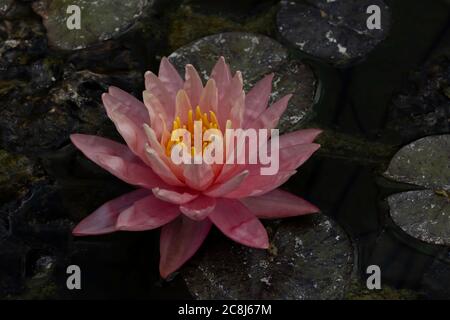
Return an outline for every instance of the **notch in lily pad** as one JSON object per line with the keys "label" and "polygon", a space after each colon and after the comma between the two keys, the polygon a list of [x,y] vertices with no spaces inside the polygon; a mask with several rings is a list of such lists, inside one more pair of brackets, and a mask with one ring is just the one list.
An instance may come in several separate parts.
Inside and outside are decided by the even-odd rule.
{"label": "notch in lily pad", "polygon": [[387,170],[384,175],[389,178],[399,182],[407,183],[424,189],[400,193],[389,196],[387,200],[390,208],[390,214],[394,222],[404,231],[411,236],[427,243],[450,246],[450,135],[445,135],[429,136],[415,141],[400,149],[391,161]]}

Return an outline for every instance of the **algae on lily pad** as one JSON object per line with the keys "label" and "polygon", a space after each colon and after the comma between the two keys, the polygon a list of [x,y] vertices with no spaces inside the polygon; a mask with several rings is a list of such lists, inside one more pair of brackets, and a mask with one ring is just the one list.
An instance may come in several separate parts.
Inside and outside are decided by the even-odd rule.
{"label": "algae on lily pad", "polygon": [[[382,0],[344,0],[334,1],[326,0],[304,1],[294,1],[281,1],[277,19],[278,32],[283,40],[292,46],[314,57],[338,66],[347,66],[362,59],[371,51],[387,36],[390,26],[390,10]],[[377,16],[376,22],[373,15]]]}
{"label": "algae on lily pad", "polygon": [[246,93],[250,88],[250,84],[254,84],[266,74],[274,73],[273,90],[271,97],[271,103],[289,93],[293,94],[286,111],[281,118],[279,125],[280,133],[296,130],[311,117],[313,112],[312,107],[316,90],[316,79],[310,67],[298,60],[289,58],[287,49],[276,41],[266,36],[241,32],[229,32],[208,36],[200,39],[178,49],[168,57],[182,75],[184,72],[184,66],[189,63],[199,70],[204,81],[208,79],[209,73],[219,57],[223,55],[233,71],[239,70],[242,71]]}
{"label": "algae on lily pad", "polygon": [[450,245],[450,135],[439,135],[422,138],[402,148],[392,159],[385,176],[397,181],[412,184],[426,189],[412,191],[391,195],[388,199],[391,217],[405,232],[414,237],[429,243]]}
{"label": "algae on lily pad", "polygon": [[[90,1],[82,0],[41,0],[33,3],[33,8],[43,19],[44,24],[47,30],[47,34],[50,44],[59,49],[68,50],[84,49],[95,44],[118,36],[131,27],[143,13],[146,7],[154,2],[151,0],[130,0],[126,1],[114,0],[105,1],[105,0]],[[80,10],[80,28],[68,28],[67,24],[67,20],[75,11],[68,10],[68,6],[77,6]]]}
{"label": "algae on lily pad", "polygon": [[267,250],[253,249],[236,244],[224,237],[217,239],[209,239],[205,245],[205,249],[200,251],[182,271],[183,276],[191,293],[198,299],[342,299],[345,295],[350,282],[353,266],[353,249],[349,237],[334,221],[322,214],[310,215],[280,222],[276,221],[268,223],[272,231],[270,239],[271,247]]}

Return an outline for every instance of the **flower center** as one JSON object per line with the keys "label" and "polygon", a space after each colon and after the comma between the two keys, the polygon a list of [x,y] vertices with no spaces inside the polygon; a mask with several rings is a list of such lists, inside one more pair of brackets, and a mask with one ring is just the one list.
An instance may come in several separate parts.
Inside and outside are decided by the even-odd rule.
{"label": "flower center", "polygon": [[[184,145],[182,136],[179,138],[175,138],[175,131],[178,129],[184,129],[188,131],[190,135],[191,154],[193,157],[196,153],[194,146],[194,122],[197,121],[201,123],[201,138],[207,130],[212,129],[218,129],[222,135],[222,132],[216,115],[214,111],[209,111],[209,113],[202,113],[200,106],[196,106],[195,111],[191,108],[188,112],[187,119],[187,123],[182,123],[180,116],[176,116],[172,126],[171,139],[167,142],[165,151],[168,156],[170,156],[173,147],[178,144],[182,144]],[[210,141],[204,141],[202,144],[202,155],[205,148],[209,145]],[[231,121],[227,119],[226,127],[229,128],[231,127]]]}

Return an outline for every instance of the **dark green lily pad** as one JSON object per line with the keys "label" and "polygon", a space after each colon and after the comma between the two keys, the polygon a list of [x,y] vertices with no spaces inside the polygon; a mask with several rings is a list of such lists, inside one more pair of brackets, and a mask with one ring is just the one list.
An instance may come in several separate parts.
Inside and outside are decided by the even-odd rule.
{"label": "dark green lily pad", "polygon": [[398,151],[391,161],[385,175],[394,180],[434,189],[441,189],[450,190],[450,135],[441,135],[437,136],[432,136],[423,138],[409,144]]}
{"label": "dark green lily pad", "polygon": [[441,135],[422,138],[402,148],[392,159],[385,176],[397,181],[407,183],[426,188],[426,190],[411,191],[392,195],[388,198],[391,216],[395,223],[408,234],[423,241],[430,243],[450,245],[450,199],[449,195],[450,185],[450,135]]}
{"label": "dark green lily pad", "polygon": [[350,281],[353,265],[353,248],[347,235],[337,224],[324,215],[319,214],[309,217],[304,217],[269,223],[271,234],[271,247],[267,250],[252,249],[235,243],[220,235],[217,239],[208,239],[203,250],[183,269],[182,273],[190,291],[197,299],[338,299],[343,298]]}
{"label": "dark green lily pad", "polygon": [[418,191],[412,191],[391,195],[388,199],[391,216],[395,223],[401,227],[408,234],[425,242],[450,245],[450,199],[446,197],[438,195],[433,191],[429,190],[420,190]]}
{"label": "dark green lily pad", "polygon": [[[114,0],[110,1],[102,0],[93,1],[81,0],[41,0],[33,4],[33,9],[43,18],[44,24],[47,30],[47,34],[50,44],[57,48],[67,50],[73,50],[82,49],[91,46],[100,42],[114,38],[120,35],[131,27],[143,13],[149,3],[153,3],[155,1],[139,0],[130,0],[126,1]],[[66,24],[67,20],[71,14],[66,13],[69,5],[77,5],[81,10],[81,22],[80,29],[69,29]]]}
{"label": "dark green lily pad", "polygon": [[189,64],[194,65],[202,76],[206,80],[218,58],[223,55],[234,72],[238,70],[242,72],[246,91],[265,75],[274,72],[272,102],[286,94],[290,93],[294,94],[290,101],[287,110],[280,120],[279,128],[281,132],[291,131],[296,129],[304,123],[312,114],[312,106],[316,89],[316,79],[311,69],[300,61],[288,58],[287,50],[282,45],[269,37],[249,33],[231,32],[204,37],[186,46],[179,48],[168,57],[176,66],[179,71],[184,75],[184,65]]}
{"label": "dark green lily pad", "polygon": [[[361,59],[386,37],[389,29],[390,21],[390,15],[389,8],[380,0],[341,0],[337,1],[321,0],[313,1],[282,1],[277,17],[278,30],[282,38],[292,46],[312,56],[333,64],[341,66],[347,65]],[[380,29],[369,29],[366,23],[370,15],[365,12],[370,5],[377,5],[380,10],[381,22]]]}

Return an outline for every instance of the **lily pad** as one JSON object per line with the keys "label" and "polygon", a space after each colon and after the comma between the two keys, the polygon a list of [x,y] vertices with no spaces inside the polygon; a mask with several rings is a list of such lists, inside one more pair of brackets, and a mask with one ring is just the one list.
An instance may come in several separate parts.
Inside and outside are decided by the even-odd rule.
{"label": "lily pad", "polygon": [[[100,42],[114,38],[120,35],[131,27],[144,12],[147,6],[155,1],[141,0],[130,0],[126,1],[114,0],[99,0],[95,1],[79,0],[41,0],[33,3],[33,8],[43,19],[44,24],[47,30],[47,34],[50,44],[57,48],[65,50],[71,50],[82,49],[91,46]],[[67,13],[68,6],[75,5],[80,8],[80,29],[69,29],[67,25],[67,20],[74,12]]]}
{"label": "lily pad", "polygon": [[397,181],[413,184],[433,189],[443,189],[450,190],[450,135],[437,135],[423,138],[409,144],[396,153],[389,165],[386,175],[387,176]]}
{"label": "lily pad", "polygon": [[[284,40],[296,48],[312,56],[333,64],[341,66],[347,65],[361,59],[386,37],[389,29],[390,21],[390,15],[389,8],[380,0],[342,0],[336,1],[322,0],[314,1],[282,1],[277,17],[277,24],[279,33]],[[365,12],[370,5],[376,5],[380,11],[380,28],[369,29],[366,22],[371,15]]]}
{"label": "lily pad", "polygon": [[189,63],[195,66],[202,76],[206,80],[218,58],[223,55],[230,65],[233,72],[238,70],[242,72],[246,91],[265,75],[273,72],[275,76],[273,82],[273,92],[271,98],[272,102],[286,94],[293,93],[287,110],[280,120],[279,128],[281,132],[291,131],[296,129],[304,123],[312,114],[312,106],[316,89],[316,79],[311,69],[300,61],[288,57],[287,49],[271,38],[250,33],[232,32],[228,33],[222,33],[202,38],[173,52],[169,58],[176,66],[180,73],[184,74],[184,66]]}
{"label": "lily pad", "polygon": [[207,241],[203,250],[183,269],[182,273],[190,291],[196,299],[342,299],[350,282],[353,265],[353,248],[347,235],[339,226],[325,215],[319,214],[312,216],[274,222],[267,224],[272,231],[270,250],[253,249],[234,243],[222,236],[218,239]]}
{"label": "lily pad", "polygon": [[421,240],[429,243],[450,245],[450,199],[449,195],[450,185],[450,135],[441,135],[422,138],[402,148],[392,159],[385,176],[397,181],[407,183],[426,188],[426,190],[411,191],[392,195],[388,198],[391,217],[397,225],[410,235]]}
{"label": "lily pad", "polygon": [[391,216],[395,223],[399,225],[407,233],[414,237],[426,242],[438,244],[450,244],[450,199],[436,194],[433,190],[420,190],[418,191],[411,191],[392,195],[388,199]]}

